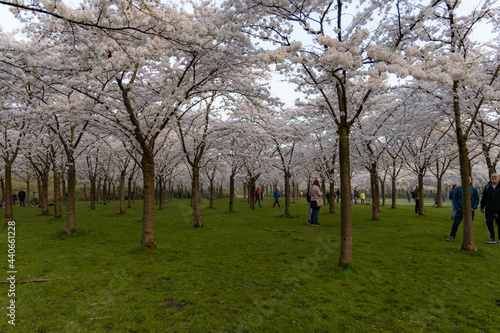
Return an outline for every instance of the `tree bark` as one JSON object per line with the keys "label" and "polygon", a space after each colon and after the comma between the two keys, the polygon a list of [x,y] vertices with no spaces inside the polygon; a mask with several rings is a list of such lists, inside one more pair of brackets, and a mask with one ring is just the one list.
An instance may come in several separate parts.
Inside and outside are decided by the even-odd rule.
{"label": "tree bark", "polygon": [[213,200],[214,198],[214,189],[213,178],[209,180],[209,188],[210,198],[210,202],[209,206],[210,208],[214,208]]}
{"label": "tree bark", "polygon": [[143,230],[142,234],[141,247],[150,249],[157,250],[157,245],[155,241],[155,222],[154,199],[155,172],[154,167],[154,155],[147,151],[142,154],[141,166],[143,173],[144,190],[143,213]]}
{"label": "tree bark", "polygon": [[203,224],[201,216],[200,190],[199,187],[199,168],[195,166],[196,167],[192,167],[192,175],[193,179],[192,184],[193,211],[194,219],[194,223],[193,227],[203,227]]}
{"label": "tree bark", "polygon": [[391,177],[391,183],[392,199],[392,203],[391,208],[395,209],[397,205],[397,199],[396,180],[396,162],[397,161],[393,160],[393,171]]}
{"label": "tree bark", "polygon": [[132,207],[131,205],[131,201],[132,185],[132,177],[128,177],[128,184],[127,188],[128,194],[127,193],[128,199],[128,206],[126,207],[130,208]]}
{"label": "tree bark", "polygon": [[95,210],[96,208],[96,181],[95,177],[90,177],[90,208],[91,210]]}
{"label": "tree bark", "polygon": [[125,214],[125,178],[126,174],[125,170],[122,170],[120,174],[120,214]]}
{"label": "tree bark", "polygon": [[341,125],[338,130],[339,136],[339,154],[341,191],[341,229],[340,252],[339,262],[338,263],[339,267],[345,268],[352,263],[352,228],[351,195],[350,157],[349,146],[349,126]]}
{"label": "tree bark", "polygon": [[472,208],[471,203],[470,178],[470,170],[467,145],[467,139],[462,131],[461,114],[459,99],[459,87],[460,83],[456,80],[454,82],[454,110],[457,140],[459,151],[459,160],[461,177],[462,193],[463,226],[463,234],[462,251],[471,252],[477,252],[474,242],[473,229]]}
{"label": "tree bark", "polygon": [[65,205],[67,204],[67,200],[66,199],[68,195],[67,192],[66,188],[67,188],[65,175],[63,170],[63,172],[61,174],[62,192],[63,198],[63,205]]}
{"label": "tree bark", "polygon": [[234,208],[235,190],[235,183],[234,176],[232,173],[230,176],[230,190],[229,197],[230,195],[229,206],[229,210],[230,212],[234,212]]}
{"label": "tree bark", "polygon": [[74,161],[70,161],[68,164],[68,184],[67,203],[66,222],[67,224],[66,229],[66,233],[70,234],[76,229],[75,214],[76,185],[76,173]]}
{"label": "tree bark", "polygon": [[104,181],[102,183],[102,203],[103,205],[107,205],[107,198],[108,200],[107,191],[107,182],[105,178]]}
{"label": "tree bark", "polygon": [[379,196],[378,182],[377,175],[377,165],[376,163],[372,163],[369,172],[370,170],[370,177],[372,200],[372,220],[377,221],[379,220],[380,201]]}
{"label": "tree bark", "polygon": [[60,173],[57,169],[58,168],[54,165],[53,173],[54,181],[54,215],[55,218],[62,218],[61,195]]}
{"label": "tree bark", "polygon": [[11,162],[5,161],[4,169],[5,175],[5,189],[6,195],[4,196],[5,202],[5,212],[4,227],[8,226],[8,222],[13,221],[13,215],[12,196],[11,198],[12,192],[12,178],[11,174],[12,166]]}
{"label": "tree bark", "polygon": [[290,180],[291,174],[287,171],[285,171],[285,176],[284,180],[285,184],[285,214],[286,216],[290,216],[291,215],[290,208],[290,203],[291,203],[290,199],[291,195],[290,186]]}
{"label": "tree bark", "polygon": [[40,198],[40,204],[42,208],[42,212],[41,215],[45,216],[50,215],[48,203],[48,174],[44,169],[42,174],[41,175],[41,192],[39,196]]}
{"label": "tree bark", "polygon": [[424,174],[421,172],[420,171],[418,175],[419,193],[419,215],[424,215],[424,193],[423,182]]}
{"label": "tree bark", "polygon": [[335,214],[335,192],[334,187],[333,174],[332,174],[330,179],[332,179],[330,183],[329,182],[330,196],[329,213]]}

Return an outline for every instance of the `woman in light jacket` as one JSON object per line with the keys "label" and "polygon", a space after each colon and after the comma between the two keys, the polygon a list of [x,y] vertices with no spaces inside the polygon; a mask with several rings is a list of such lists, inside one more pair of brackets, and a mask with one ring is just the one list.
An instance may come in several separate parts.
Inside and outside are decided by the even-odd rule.
{"label": "woman in light jacket", "polygon": [[[309,192],[311,199],[311,203],[318,200],[322,199],[322,193],[320,187],[319,182],[316,178],[313,183],[309,190]],[[317,208],[312,209],[311,219],[310,224],[313,225],[319,226],[318,218],[320,207],[315,207]]]}

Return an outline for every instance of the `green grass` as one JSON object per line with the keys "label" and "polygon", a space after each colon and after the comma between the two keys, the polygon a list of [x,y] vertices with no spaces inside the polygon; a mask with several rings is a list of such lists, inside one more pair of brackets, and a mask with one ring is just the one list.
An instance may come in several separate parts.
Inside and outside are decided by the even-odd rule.
{"label": "green grass", "polygon": [[[0,284],[1,313],[0,332],[339,332],[500,332],[500,290],[498,264],[500,245],[487,245],[483,214],[478,214],[474,226],[477,253],[462,253],[460,249],[462,234],[461,227],[456,242],[445,242],[451,229],[450,208],[426,208],[426,216],[414,215],[412,206],[382,207],[381,221],[370,221],[371,206],[353,205],[353,265],[345,271],[336,267],[339,255],[340,213],[329,215],[324,207],[320,212],[320,227],[306,225],[307,207],[305,200],[292,204],[292,217],[285,217],[282,209],[271,209],[272,200],[263,200],[264,207],[251,211],[243,200],[237,199],[235,213],[227,212],[228,201],[215,201],[216,209],[209,209],[204,199],[202,212],[205,228],[194,229],[187,200],[166,203],[164,211],[156,211],[156,239],[159,251],[140,249],[142,204],[138,202],[125,216],[120,216],[117,202],[89,211],[89,203],[77,202],[77,232],[70,236],[63,234],[66,220],[40,216],[40,209],[15,207],[17,281],[82,275],[78,278],[16,285],[17,311],[17,327],[8,326],[6,312],[8,285]],[[4,227],[0,236],[2,281],[7,270],[7,231]],[[268,232],[263,228],[293,230],[297,232]]]}

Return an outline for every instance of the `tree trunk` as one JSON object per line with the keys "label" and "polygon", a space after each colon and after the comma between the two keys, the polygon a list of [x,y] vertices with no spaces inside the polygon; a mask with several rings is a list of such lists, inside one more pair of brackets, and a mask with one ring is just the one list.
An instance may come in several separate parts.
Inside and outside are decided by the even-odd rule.
{"label": "tree trunk", "polygon": [[53,173],[54,181],[54,215],[55,218],[62,218],[61,195],[60,172],[58,171],[56,166],[54,165]]}
{"label": "tree trunk", "polygon": [[[381,179],[380,182],[380,188],[382,200],[382,206],[385,206],[386,199],[385,186],[384,182]],[[379,206],[379,212],[380,210],[380,204]]]}
{"label": "tree trunk", "polygon": [[290,203],[291,203],[290,199],[291,195],[290,186],[290,178],[291,176],[289,172],[287,171],[285,171],[285,180],[284,178],[285,184],[285,214],[286,216],[290,216],[291,215],[290,208]]}
{"label": "tree trunk", "polygon": [[64,170],[61,174],[62,191],[63,199],[63,205],[65,205],[67,204],[67,200],[66,199],[68,195],[67,192],[66,188],[67,188],[66,182],[66,178],[64,172]]}
{"label": "tree trunk", "polygon": [[127,195],[128,199],[128,208],[131,208],[131,203],[132,183],[132,177],[128,177]]}
{"label": "tree trunk", "polygon": [[419,193],[419,215],[424,215],[424,195],[423,180],[424,176],[422,172],[421,171],[418,175]]}
{"label": "tree trunk", "polygon": [[125,170],[122,170],[120,176],[120,214],[125,214],[125,178],[126,174]]}
{"label": "tree trunk", "polygon": [[330,196],[329,213],[335,214],[335,193],[334,188],[333,173],[330,177],[331,181],[329,185]]}
{"label": "tree trunk", "polygon": [[461,114],[459,99],[459,82],[455,80],[454,83],[454,109],[457,141],[459,149],[459,160],[461,177],[462,193],[463,228],[463,234],[462,251],[473,252],[477,252],[474,242],[472,213],[470,185],[470,170],[467,145],[467,140],[462,131]]}
{"label": "tree trunk", "polygon": [[96,208],[96,181],[95,177],[90,177],[90,208],[91,210],[95,210]]}
{"label": "tree trunk", "polygon": [[163,181],[161,177],[159,177],[158,180],[158,192],[159,206],[159,210],[163,210]]}
{"label": "tree trunk", "polygon": [[214,208],[213,202],[214,196],[214,188],[213,179],[210,179],[209,182],[209,188],[210,198],[210,202],[209,206],[210,208]]}
{"label": "tree trunk", "polygon": [[192,178],[193,176],[192,183],[192,189],[193,207],[194,223],[193,227],[203,227],[203,224],[201,216],[201,205],[199,178],[199,168],[195,166],[195,167],[192,168]]}
{"label": "tree trunk", "polygon": [[442,183],[442,178],[438,177],[437,178],[437,204],[436,206],[441,208],[443,207],[442,192],[443,194]]}
{"label": "tree trunk", "polygon": [[342,125],[338,128],[339,138],[339,155],[341,192],[341,229],[340,252],[339,262],[338,263],[339,267],[345,268],[352,263],[352,228],[351,195],[350,157],[349,136],[349,127]]}
{"label": "tree trunk", "polygon": [[76,173],[74,161],[68,163],[69,166],[68,171],[68,182],[67,203],[66,222],[67,224],[65,233],[71,234],[76,228],[75,215],[76,184]]}
{"label": "tree trunk", "polygon": [[379,196],[378,182],[377,175],[377,167],[376,163],[372,163],[370,169],[370,177],[372,200],[372,220],[377,221],[379,220],[380,201]]}
{"label": "tree trunk", "polygon": [[48,205],[48,178],[48,174],[49,173],[44,170],[42,175],[41,176],[41,192],[39,196],[40,196],[40,203],[42,208],[42,212],[41,215],[45,216],[50,215]]}
{"label": "tree trunk", "polygon": [[[5,201],[6,199],[6,194],[5,196],[6,191],[5,188],[4,177],[2,176],[0,176],[0,185],[2,193],[2,197]],[[28,192],[29,190],[29,185],[27,190]]]}
{"label": "tree trunk", "polygon": [[12,165],[9,161],[5,161],[4,169],[5,175],[5,189],[6,195],[4,196],[5,202],[5,214],[4,227],[8,226],[8,222],[13,221],[13,215],[12,196],[11,198],[12,192],[12,184],[11,171]]}
{"label": "tree trunk", "polygon": [[153,154],[148,152],[144,152],[141,161],[141,166],[143,173],[144,190],[143,213],[143,230],[142,234],[141,247],[150,249],[157,250],[157,245],[155,241],[155,222],[154,199],[154,185],[155,181],[154,158]]}
{"label": "tree trunk", "polygon": [[392,203],[391,208],[395,209],[397,205],[397,198],[396,181],[396,177],[395,173],[396,167],[396,163],[394,159],[393,161],[393,173],[391,176],[391,183],[392,199]]}
{"label": "tree trunk", "polygon": [[232,173],[230,176],[230,191],[229,195],[230,199],[229,204],[229,210],[230,212],[234,212],[234,208],[235,190],[235,185],[234,176]]}
{"label": "tree trunk", "polygon": [[103,205],[107,205],[107,198],[108,200],[107,191],[107,183],[105,178],[104,181],[102,183],[102,203]]}
{"label": "tree trunk", "polygon": [[96,196],[97,204],[100,204],[101,202],[101,186],[102,180],[103,179],[99,178],[97,184],[97,192]]}

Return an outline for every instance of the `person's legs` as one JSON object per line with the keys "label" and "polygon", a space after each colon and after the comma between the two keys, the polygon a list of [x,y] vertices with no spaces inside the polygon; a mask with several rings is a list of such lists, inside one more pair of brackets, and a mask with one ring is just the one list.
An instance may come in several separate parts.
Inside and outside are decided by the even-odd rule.
{"label": "person's legs", "polygon": [[314,218],[315,222],[313,223],[318,224],[319,224],[319,221],[318,220],[320,208],[319,207],[315,209],[314,212]]}
{"label": "person's legs", "polygon": [[256,199],[257,203],[258,201],[259,207],[263,207],[261,205],[260,199],[260,196],[257,196]]}
{"label": "person's legs", "polygon": [[[486,210],[485,213],[485,222],[488,230],[489,238],[491,239],[495,239],[495,234],[493,222],[495,219],[495,214],[492,212],[488,210]],[[498,217],[496,220],[498,225]]]}
{"label": "person's legs", "polygon": [[308,219],[308,223],[312,223],[312,215],[313,209],[311,208],[311,204],[309,201],[308,205],[309,203]]}
{"label": "person's legs", "polygon": [[457,235],[458,228],[462,221],[463,217],[462,211],[461,210],[457,210],[454,218],[454,222],[451,229],[450,236],[448,239],[450,241],[456,238],[456,233]]}
{"label": "person's legs", "polygon": [[415,214],[418,214],[419,212],[419,200],[415,200]]}

